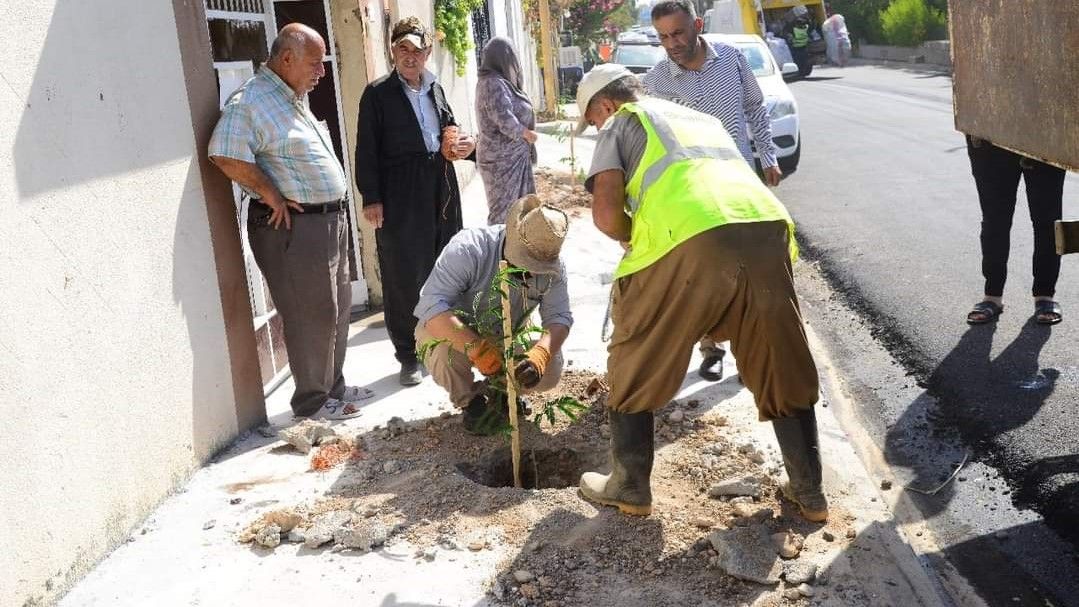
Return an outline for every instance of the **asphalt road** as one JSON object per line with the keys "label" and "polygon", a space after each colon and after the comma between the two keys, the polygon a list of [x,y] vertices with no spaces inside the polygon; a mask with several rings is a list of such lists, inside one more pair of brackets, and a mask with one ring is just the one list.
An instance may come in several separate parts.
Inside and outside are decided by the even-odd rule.
{"label": "asphalt road", "polygon": [[[808,317],[833,354],[858,407],[857,415],[903,485],[934,488],[969,454],[970,461],[950,485],[932,497],[908,491],[940,547],[940,553],[990,605],[1079,605],[1079,292],[1079,255],[1065,257],[1056,297],[1064,307],[1065,321],[1052,329],[1033,324],[1030,288],[1031,230],[1022,187],[1015,217],[1004,314],[997,326],[967,327],[964,316],[982,293],[978,236],[980,214],[962,135],[954,130],[949,76],[873,65],[843,69],[818,69],[810,79],[790,85],[800,105],[803,145],[801,166],[777,191],[796,219],[805,255],[828,281],[828,292],[808,293]],[[1079,175],[1070,174],[1065,187],[1065,216],[1079,217]]]}

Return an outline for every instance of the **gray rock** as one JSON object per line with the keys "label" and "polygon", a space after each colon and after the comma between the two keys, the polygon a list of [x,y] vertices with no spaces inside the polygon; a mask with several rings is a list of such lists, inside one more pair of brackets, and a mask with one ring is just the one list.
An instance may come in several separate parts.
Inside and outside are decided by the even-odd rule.
{"label": "gray rock", "polygon": [[[210,520],[203,524],[203,530],[209,530],[215,527],[216,525],[216,520]],[[145,530],[142,531],[145,533]]]}
{"label": "gray rock", "polygon": [[710,534],[708,538],[717,554],[716,565],[732,577],[761,584],[772,585],[778,583],[783,569],[781,562],[777,559],[766,529],[759,526],[716,531]]}
{"label": "gray rock", "polygon": [[516,581],[521,584],[529,583],[533,580],[535,576],[530,572],[526,570],[518,570],[513,572],[513,576]]}
{"label": "gray rock", "polygon": [[333,539],[336,544],[350,549],[367,551],[384,544],[392,534],[392,528],[377,521],[361,521],[350,527],[340,527],[334,532]]}
{"label": "gray rock", "polygon": [[818,568],[816,564],[795,561],[789,562],[783,564],[784,572],[784,576],[788,584],[796,585],[811,582],[815,579]]}
{"label": "gray rock", "polygon": [[332,511],[317,516],[310,527],[305,532],[304,546],[311,549],[316,548],[334,540],[335,533],[340,529],[348,525],[352,521],[352,516],[349,512],[341,511]]}
{"label": "gray rock", "polygon": [[795,558],[799,555],[804,544],[804,539],[798,534],[791,532],[781,532],[772,534],[771,539],[773,543],[775,552],[784,559],[791,559]]}
{"label": "gray rock", "polygon": [[319,446],[332,444],[341,442],[342,437],[335,435],[327,435],[319,438],[317,443]]}
{"label": "gray rock", "polygon": [[807,598],[815,596],[815,589],[811,586],[805,583],[799,584],[797,588],[798,593],[802,596]]}
{"label": "gray rock", "polygon": [[718,482],[708,489],[708,495],[714,498],[730,496],[741,496],[760,497],[762,491],[760,480],[754,477],[749,476],[741,478],[729,479]]}
{"label": "gray rock", "polygon": [[428,548],[422,551],[422,556],[426,561],[430,562],[435,560],[438,551],[434,548]]}
{"label": "gray rock", "polygon": [[391,436],[398,436],[407,432],[408,430],[408,425],[402,418],[394,416],[388,421],[386,428]]}
{"label": "gray rock", "polygon": [[611,434],[610,426],[607,424],[603,424],[599,426],[599,430],[601,437],[605,438],[609,438]]}
{"label": "gray rock", "polygon": [[791,601],[795,601],[800,599],[801,595],[797,588],[788,588],[783,591],[782,594],[784,598]]}
{"label": "gray rock", "polygon": [[272,549],[277,547],[281,542],[281,530],[279,526],[271,524],[260,530],[256,535],[254,540],[256,544],[266,548]]}
{"label": "gray rock", "polygon": [[727,502],[733,505],[736,504],[754,504],[755,502],[754,498],[746,496],[741,496],[739,497],[734,497]]}
{"label": "gray rock", "polygon": [[287,536],[287,541],[291,543],[304,543],[306,536],[305,531],[297,528],[290,531]]}
{"label": "gray rock", "polygon": [[337,434],[330,426],[329,422],[306,419],[295,425],[281,430],[278,434],[279,438],[304,453],[309,453],[319,440],[326,436]]}
{"label": "gray rock", "polygon": [[754,505],[742,502],[733,504],[732,513],[737,517],[749,518],[758,511]]}
{"label": "gray rock", "polygon": [[708,529],[716,526],[716,522],[712,519],[707,517],[695,517],[690,520],[690,524],[696,527],[704,529]]}
{"label": "gray rock", "polygon": [[880,486],[881,490],[889,490],[891,489],[893,484],[892,481],[888,480],[882,480]]}
{"label": "gray rock", "polygon": [[830,532],[826,531],[822,531],[822,539],[827,542],[833,542],[835,539],[835,535]]}
{"label": "gray rock", "polygon": [[388,460],[383,465],[383,471],[387,474],[396,474],[400,469],[400,464],[395,460]]}
{"label": "gray rock", "polygon": [[701,465],[705,468],[710,470],[719,467],[720,463],[720,459],[716,455],[710,454],[705,454],[701,456]]}
{"label": "gray rock", "polygon": [[684,411],[680,409],[675,409],[669,413],[667,417],[668,422],[674,424],[680,424],[684,421],[685,417]]}

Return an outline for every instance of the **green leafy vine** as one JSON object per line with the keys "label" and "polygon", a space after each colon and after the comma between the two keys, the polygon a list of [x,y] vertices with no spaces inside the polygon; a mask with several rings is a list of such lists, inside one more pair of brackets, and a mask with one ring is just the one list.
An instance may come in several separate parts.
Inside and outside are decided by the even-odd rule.
{"label": "green leafy vine", "polygon": [[484,0],[436,0],[434,25],[438,36],[443,45],[453,55],[457,76],[464,76],[466,71],[468,51],[474,48],[469,33],[469,20],[472,12],[483,5]]}

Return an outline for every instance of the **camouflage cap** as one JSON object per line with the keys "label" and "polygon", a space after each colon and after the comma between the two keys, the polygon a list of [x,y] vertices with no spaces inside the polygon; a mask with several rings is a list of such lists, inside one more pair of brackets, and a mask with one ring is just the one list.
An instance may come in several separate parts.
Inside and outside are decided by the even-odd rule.
{"label": "camouflage cap", "polygon": [[417,48],[423,49],[432,45],[432,36],[424,24],[417,17],[411,16],[400,20],[394,25],[391,35],[391,44],[395,44],[401,40],[408,40],[414,44]]}

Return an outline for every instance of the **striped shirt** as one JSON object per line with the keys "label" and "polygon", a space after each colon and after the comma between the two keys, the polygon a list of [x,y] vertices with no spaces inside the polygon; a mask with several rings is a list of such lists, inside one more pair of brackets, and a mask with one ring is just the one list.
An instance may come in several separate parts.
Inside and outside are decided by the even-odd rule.
{"label": "striped shirt", "polygon": [[772,139],[770,120],[761,89],[743,54],[735,47],[721,43],[709,43],[701,39],[706,48],[706,60],[699,70],[686,70],[668,58],[660,61],[644,76],[643,83],[649,94],[678,103],[718,118],[734,140],[746,161],[753,167],[753,153],[749,136],[751,131],[763,167],[777,166],[776,154]]}
{"label": "striped shirt", "polygon": [[[340,162],[334,153],[328,129],[313,116],[306,104],[306,96],[299,96],[272,70],[264,65],[258,73],[230,96],[210,140],[208,154],[256,164],[285,198],[304,204],[319,204],[344,199],[347,189],[347,181]],[[244,188],[253,198],[259,194]]]}

